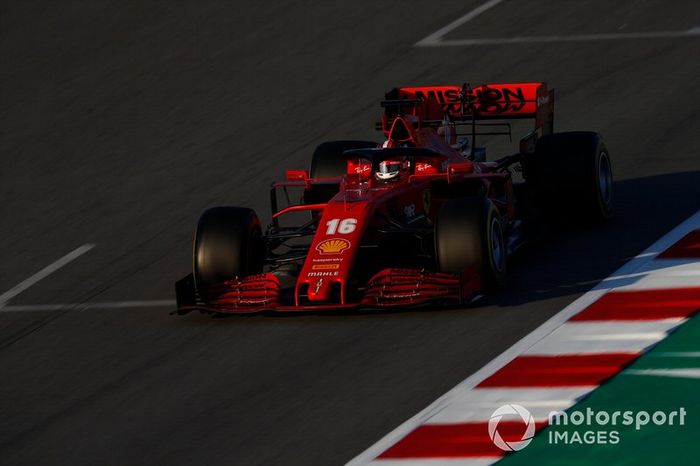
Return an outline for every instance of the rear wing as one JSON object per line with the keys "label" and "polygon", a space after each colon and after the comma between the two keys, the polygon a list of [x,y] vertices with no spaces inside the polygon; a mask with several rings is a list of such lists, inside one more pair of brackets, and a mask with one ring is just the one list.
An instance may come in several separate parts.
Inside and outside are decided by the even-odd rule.
{"label": "rear wing", "polygon": [[422,120],[442,120],[447,113],[453,121],[535,118],[535,129],[541,129],[543,134],[553,133],[553,113],[554,91],[547,88],[547,84],[543,82],[526,83],[486,84],[473,87],[466,84],[461,86],[435,86],[395,88],[387,93],[382,105],[386,110],[386,116],[390,119],[400,114],[410,113]]}

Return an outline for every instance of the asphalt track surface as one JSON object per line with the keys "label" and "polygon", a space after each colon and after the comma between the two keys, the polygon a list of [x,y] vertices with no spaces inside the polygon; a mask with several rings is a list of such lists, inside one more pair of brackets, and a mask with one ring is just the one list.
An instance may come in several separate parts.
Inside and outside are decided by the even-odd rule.
{"label": "asphalt track surface", "polygon": [[[234,204],[254,207],[267,219],[267,183],[283,175],[283,168],[304,168],[316,143],[335,138],[376,138],[373,128],[382,92],[396,85],[546,80],[555,88],[557,130],[591,129],[603,133],[614,160],[616,216],[608,227],[550,232],[539,246],[525,251],[513,261],[507,291],[479,305],[462,309],[352,315],[215,319],[197,314],[174,318],[165,307],[45,311],[0,312],[0,464],[100,464],[340,464],[346,462],[512,344],[695,211],[700,203],[700,40],[696,37],[415,49],[414,43],[480,4],[476,2],[307,2],[60,2],[17,0],[0,5],[0,151],[1,163],[0,292],[4,292],[78,246],[95,242],[95,248],[12,299],[11,305],[173,299],[173,282],[189,271],[192,229],[200,212],[208,206]],[[450,34],[450,38],[687,29],[700,25],[700,5],[696,2],[633,1],[611,7],[608,2],[505,2]]]}

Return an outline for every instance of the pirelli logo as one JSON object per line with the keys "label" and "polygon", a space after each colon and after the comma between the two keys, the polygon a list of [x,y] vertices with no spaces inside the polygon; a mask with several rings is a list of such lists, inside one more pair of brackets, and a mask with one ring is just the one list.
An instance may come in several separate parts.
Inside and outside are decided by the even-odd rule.
{"label": "pirelli logo", "polygon": [[335,263],[331,263],[333,264],[316,264],[312,265],[312,270],[335,270],[339,269],[340,265],[341,264]]}

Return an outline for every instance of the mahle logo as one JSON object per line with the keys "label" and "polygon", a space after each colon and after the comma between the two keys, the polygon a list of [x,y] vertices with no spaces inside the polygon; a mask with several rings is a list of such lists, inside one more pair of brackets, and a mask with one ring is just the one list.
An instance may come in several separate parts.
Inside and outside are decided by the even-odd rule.
{"label": "mahle logo", "polygon": [[[501,449],[505,451],[518,451],[524,449],[531,441],[535,433],[535,422],[530,412],[522,406],[517,404],[508,404],[500,407],[494,411],[490,418],[488,425],[489,436],[494,444]],[[512,441],[505,441],[498,429],[500,423],[504,417],[520,419],[526,426],[525,430],[520,440]]]}

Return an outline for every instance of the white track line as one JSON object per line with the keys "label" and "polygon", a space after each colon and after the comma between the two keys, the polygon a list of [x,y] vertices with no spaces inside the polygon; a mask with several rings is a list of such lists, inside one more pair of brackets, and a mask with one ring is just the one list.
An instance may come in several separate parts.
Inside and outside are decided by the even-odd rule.
{"label": "white track line", "polygon": [[547,338],[536,343],[523,354],[533,355],[555,355],[564,353],[577,354],[589,354],[617,352],[637,353],[665,338],[671,330],[685,322],[685,319],[676,319],[645,322],[567,322],[550,334]]}
{"label": "white track line", "polygon": [[657,376],[668,377],[700,379],[700,369],[696,368],[689,368],[685,369],[629,369],[621,374],[630,375],[636,375]]}
{"label": "white track line", "polygon": [[0,309],[4,308],[7,302],[35,284],[79,257],[95,247],[95,244],[86,244],[79,247],[52,263],[33,275],[21,282],[17,285],[0,296]]}
{"label": "white track line", "polygon": [[664,265],[663,269],[659,269],[659,262],[655,261],[647,265],[638,271],[635,278],[626,284],[616,287],[621,291],[651,289],[656,288],[680,288],[696,286],[700,275],[697,265],[697,261],[688,260],[662,259]]}
{"label": "white track line", "polygon": [[491,0],[474,9],[430,35],[413,45],[418,47],[429,46],[434,46],[441,45],[442,37],[457,28],[463,25],[490,9],[500,4],[503,0]]}
{"label": "white track line", "polygon": [[579,42],[584,41],[619,40],[644,39],[677,38],[700,36],[700,26],[682,31],[662,31],[615,33],[585,34],[541,36],[506,37],[465,39],[443,40],[444,36],[501,3],[504,0],[490,0],[467,13],[414,44],[415,47],[443,47],[516,44],[525,43]]}
{"label": "white track line", "polygon": [[49,304],[27,305],[8,305],[0,308],[0,312],[28,312],[74,310],[116,309],[150,307],[173,307],[177,304],[175,300],[143,300],[139,301],[126,301],[106,302],[84,303]]}
{"label": "white track line", "polygon": [[[518,356],[524,353],[530,348],[560,327],[573,316],[587,307],[615,286],[610,283],[603,281],[591,290],[580,297],[529,334],[524,337],[476,372],[460,383],[435,401],[382,438],[347,464],[351,466],[369,465],[378,456],[417,427],[436,415],[463,394],[466,390],[470,390]],[[610,277],[629,275],[636,272],[649,261],[653,260],[655,256],[674,244],[689,232],[700,227],[700,210],[661,238],[643,252],[625,264]],[[373,464],[388,464],[383,460]]]}
{"label": "white track line", "polygon": [[655,353],[650,353],[649,357],[650,356],[655,357],[669,357],[676,358],[674,357],[685,358],[700,358],[700,352],[657,352]]}
{"label": "white track line", "polygon": [[548,414],[552,411],[565,410],[596,388],[594,385],[589,387],[537,388],[495,388],[466,390],[454,396],[450,410],[444,410],[427,420],[426,424],[430,425],[451,424],[473,422],[488,422],[495,409],[506,404],[518,404],[526,406],[536,420],[547,419]]}
{"label": "white track line", "polygon": [[495,45],[530,43],[574,42],[589,41],[620,40],[695,37],[700,36],[700,28],[694,28],[684,31],[663,31],[632,33],[583,34],[577,35],[531,36],[532,37],[488,38],[444,40],[438,39],[428,44],[420,42],[415,46],[462,46]]}

